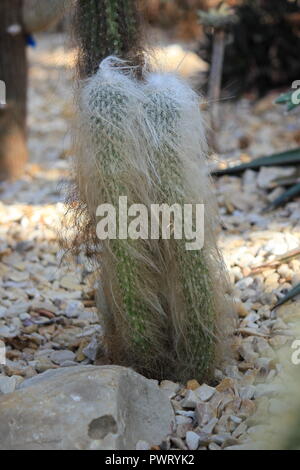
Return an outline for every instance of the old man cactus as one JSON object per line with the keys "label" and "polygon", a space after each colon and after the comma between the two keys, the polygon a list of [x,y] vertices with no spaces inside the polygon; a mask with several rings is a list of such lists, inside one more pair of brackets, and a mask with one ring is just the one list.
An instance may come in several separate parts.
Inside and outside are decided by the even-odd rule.
{"label": "old man cactus", "polygon": [[[184,381],[194,376],[200,380],[209,378],[227,333],[228,320],[224,290],[226,283],[222,261],[216,248],[215,235],[216,216],[211,186],[206,164],[206,146],[198,96],[176,76],[145,70],[143,59],[143,53],[135,39],[139,37],[136,7],[133,0],[110,2],[103,0],[78,0],[76,26],[79,46],[79,75],[78,124],[75,130],[76,157],[75,168],[75,193],[77,200],[72,199],[75,215],[76,232],[75,245],[81,248],[83,243],[96,262],[99,269],[101,300],[100,316],[104,329],[104,339],[107,355],[112,362],[133,367],[148,376],[160,379],[165,378]],[[163,237],[150,238],[142,231],[137,239],[123,237],[114,239],[99,240],[96,233],[97,219],[97,207],[103,204],[112,204],[116,209],[118,218],[123,215],[118,212],[119,197],[126,197],[128,206],[141,203],[149,212],[153,204],[165,204],[182,208],[184,204],[204,204],[204,247],[200,250],[186,250],[186,240],[171,236],[171,240]],[[190,216],[191,229],[195,229],[198,220],[194,214]],[[85,14],[85,27],[78,21]],[[171,217],[171,234],[176,224]],[[89,15],[93,20],[92,25],[88,20]],[[103,37],[111,40],[102,42]]]}

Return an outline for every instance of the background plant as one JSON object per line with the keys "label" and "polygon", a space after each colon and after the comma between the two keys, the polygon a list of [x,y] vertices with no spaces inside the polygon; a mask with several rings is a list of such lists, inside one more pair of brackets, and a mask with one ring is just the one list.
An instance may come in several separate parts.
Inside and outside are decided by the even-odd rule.
{"label": "background plant", "polygon": [[[298,55],[300,44],[299,28],[300,20],[300,9],[299,2],[286,0],[275,0],[271,2],[267,0],[244,0],[234,8],[238,21],[232,24],[225,49],[225,60],[223,72],[223,88],[230,96],[238,94],[246,90],[255,89],[262,95],[271,88],[288,85],[294,80],[298,79],[300,75],[300,66]],[[201,41],[199,53],[206,61],[211,62],[214,33],[210,27],[206,27],[205,39]]]}

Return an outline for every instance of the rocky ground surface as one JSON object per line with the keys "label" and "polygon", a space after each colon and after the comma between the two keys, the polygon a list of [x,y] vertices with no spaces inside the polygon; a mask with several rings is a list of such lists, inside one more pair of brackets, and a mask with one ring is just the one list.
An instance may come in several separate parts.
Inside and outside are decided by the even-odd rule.
{"label": "rocky ground surface", "polygon": [[[72,263],[64,257],[58,243],[61,223],[65,216],[63,188],[68,178],[68,159],[72,154],[69,127],[72,116],[71,54],[64,51],[64,37],[57,35],[39,37],[36,49],[30,51],[29,140],[31,159],[22,178],[14,183],[2,183],[0,187],[0,338],[6,346],[6,365],[1,366],[0,383],[0,394],[9,394],[27,380],[47,370],[93,364],[96,357],[96,343],[102,335],[95,308],[93,287],[91,283],[92,269],[80,257]],[[176,427],[157,449],[238,449],[253,445],[253,437],[263,425],[252,418],[262,406],[273,414],[277,412],[275,379],[282,367],[278,357],[278,350],[291,342],[295,334],[293,324],[299,312],[300,304],[298,300],[274,310],[275,303],[287,290],[300,281],[300,257],[276,263],[262,270],[252,270],[257,266],[269,262],[300,246],[300,216],[299,199],[273,212],[263,212],[263,208],[284,190],[271,184],[274,177],[290,175],[294,168],[268,168],[255,172],[248,170],[240,177],[223,176],[215,182],[222,221],[220,243],[231,278],[238,314],[238,323],[235,335],[236,362],[215,373],[215,381],[211,384],[199,384],[193,378],[186,384],[176,384],[164,380],[159,386],[170,399],[176,413]],[[274,95],[254,103],[245,98],[235,103],[222,104],[222,129],[219,135],[219,163],[225,159],[232,162],[246,161],[254,157],[297,146],[300,140],[299,115],[284,115],[284,111],[273,104]],[[149,449],[153,442],[138,442],[137,448]]]}

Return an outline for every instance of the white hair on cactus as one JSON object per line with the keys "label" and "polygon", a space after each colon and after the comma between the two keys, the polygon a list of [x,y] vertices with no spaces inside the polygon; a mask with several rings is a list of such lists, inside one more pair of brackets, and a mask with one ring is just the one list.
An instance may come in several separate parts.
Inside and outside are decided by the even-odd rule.
{"label": "white hair on cactus", "polygon": [[134,69],[116,57],[109,57],[102,61],[96,74],[81,83],[78,102],[79,118],[76,136],[76,171],[79,200],[84,202],[84,210],[90,222],[88,230],[96,230],[96,209],[98,205],[109,202],[117,205],[119,195],[126,195],[130,204],[141,203],[148,207],[155,203],[205,203],[205,244],[202,252],[186,252],[182,240],[120,240],[103,242],[101,256],[95,256],[102,269],[109,312],[104,320],[108,347],[115,362],[131,365],[148,375],[182,380],[196,376],[200,379],[208,376],[214,364],[217,337],[222,329],[222,339],[227,336],[228,318],[226,314],[226,325],[220,325],[225,307],[224,292],[226,288],[223,265],[215,241],[215,223],[217,219],[213,194],[207,168],[205,132],[197,94],[174,74],[145,72],[143,80],[139,81],[134,77]]}

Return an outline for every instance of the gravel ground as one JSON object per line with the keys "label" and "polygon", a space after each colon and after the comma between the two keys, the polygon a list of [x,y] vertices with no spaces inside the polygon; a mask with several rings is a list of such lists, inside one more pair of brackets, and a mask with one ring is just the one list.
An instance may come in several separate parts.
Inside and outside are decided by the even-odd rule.
{"label": "gravel ground", "polygon": [[[24,380],[49,369],[94,363],[96,344],[101,332],[94,305],[94,294],[90,281],[92,270],[81,257],[72,264],[64,258],[58,243],[61,222],[64,218],[65,210],[61,188],[68,177],[68,158],[71,154],[71,143],[68,129],[72,111],[71,65],[73,55],[64,53],[64,38],[58,35],[38,37],[38,48],[30,51],[29,142],[31,158],[23,178],[13,183],[2,183],[0,187],[1,198],[0,209],[0,337],[6,345],[7,363],[0,370],[0,393],[10,393]],[[261,407],[274,413],[276,389],[274,382],[282,367],[277,350],[290,343],[295,334],[293,326],[300,304],[296,301],[273,311],[274,304],[287,290],[300,281],[300,259],[277,263],[261,271],[253,271],[254,267],[273,261],[283,254],[300,246],[300,216],[299,201],[294,201],[273,212],[262,212],[263,208],[281,192],[283,188],[273,188],[273,178],[293,174],[294,168],[277,169],[269,168],[255,172],[248,170],[240,177],[223,177],[215,181],[222,221],[220,243],[230,275],[239,318],[234,343],[237,361],[222,371],[216,370],[214,384],[198,384],[192,376],[188,384],[180,385],[165,381],[160,384],[172,401],[176,412],[176,429],[160,446],[164,449],[203,449],[244,448],[253,445],[253,437],[261,426],[253,417]],[[224,153],[215,158],[233,162],[246,160],[295,146],[300,142],[300,127],[298,117],[292,114],[288,116],[279,108],[273,105],[273,95],[254,104],[248,99],[222,104],[223,121],[218,144]],[[138,448],[150,448],[150,443],[139,442]]]}

